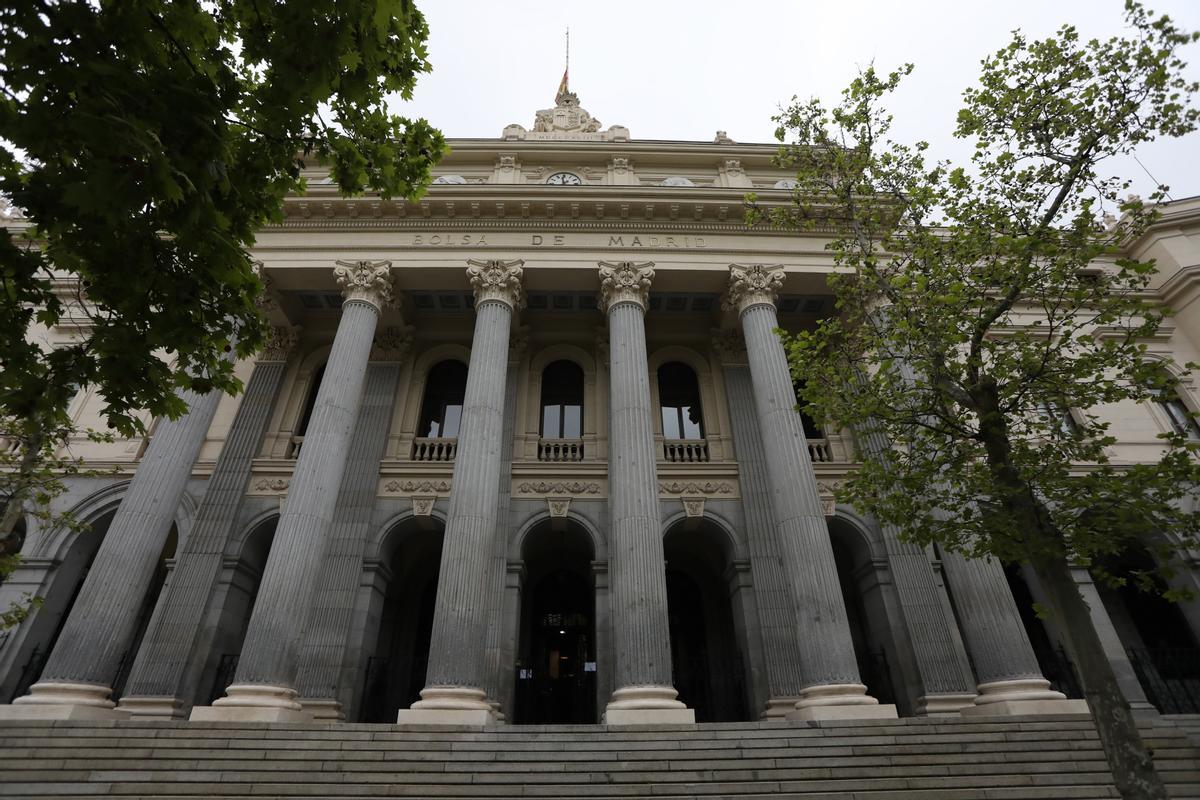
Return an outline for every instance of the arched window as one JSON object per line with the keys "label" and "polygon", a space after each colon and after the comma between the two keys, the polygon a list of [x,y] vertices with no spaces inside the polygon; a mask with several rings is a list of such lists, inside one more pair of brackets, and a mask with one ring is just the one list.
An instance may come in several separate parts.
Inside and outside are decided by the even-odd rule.
{"label": "arched window", "polygon": [[572,361],[560,360],[551,363],[543,370],[541,388],[541,437],[551,439],[576,439],[582,436],[583,391],[584,379],[583,370]]}
{"label": "arched window", "polygon": [[794,382],[794,389],[797,402],[797,408],[801,418],[804,435],[807,440],[824,439],[824,433],[809,412],[810,405],[804,399],[804,391],[806,382],[803,378]]}
{"label": "arched window", "polygon": [[1200,441],[1200,425],[1176,389],[1152,389],[1155,403],[1166,417],[1174,432],[1194,441]]}
{"label": "arched window", "polygon": [[705,438],[698,380],[694,371],[687,365],[681,362],[668,362],[658,369],[658,379],[663,435],[665,439],[684,440],[701,440]]}
{"label": "arched window", "polygon": [[325,371],[326,365],[322,365],[314,372],[308,388],[308,394],[298,423],[292,436],[291,457],[295,459],[299,456],[306,432],[313,414],[318,394]]}
{"label": "arched window", "polygon": [[467,366],[461,362],[449,360],[438,363],[430,370],[427,377],[420,421],[417,433],[418,437],[433,438],[448,438],[457,437],[461,420],[467,377]]}

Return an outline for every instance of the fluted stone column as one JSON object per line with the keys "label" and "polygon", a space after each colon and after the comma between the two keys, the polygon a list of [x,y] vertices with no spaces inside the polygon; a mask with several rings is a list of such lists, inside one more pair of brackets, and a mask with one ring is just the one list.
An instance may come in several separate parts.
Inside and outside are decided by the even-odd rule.
{"label": "fluted stone column", "polygon": [[803,686],[795,611],[780,554],[780,545],[772,511],[769,475],[754,400],[753,390],[742,336],[720,337],[714,343],[724,360],[724,381],[728,398],[742,490],[742,503],[746,519],[746,530],[754,579],[754,590],[759,617],[766,665],[768,695],[763,714],[764,718],[784,718],[793,711]]}
{"label": "fluted stone column", "polygon": [[1067,700],[1062,693],[1051,690],[1042,673],[1002,568],[996,560],[965,557],[954,552],[942,551],[942,565],[978,682],[974,707],[963,709],[962,714],[997,715],[1047,713],[1087,713],[1086,701]]}
{"label": "fluted stone column", "polygon": [[732,265],[726,306],[737,309],[743,328],[766,459],[774,520],[796,610],[804,686],[791,718],[810,719],[896,717],[895,706],[878,704],[861,683],[833,552],[801,420],[795,408],[795,394],[786,356],[776,331],[778,325],[774,299],[785,278],[781,268]]}
{"label": "fluted stone column", "polygon": [[31,694],[17,699],[11,707],[0,707],[0,716],[68,719],[125,716],[109,698],[112,684],[124,656],[134,636],[140,607],[143,603],[194,464],[221,398],[217,391],[203,395],[188,391],[180,393],[189,410],[177,420],[162,420],[111,523],[38,683],[31,688]]}
{"label": "fluted stone column", "polygon": [[151,621],[119,706],[138,717],[168,718],[183,716],[186,687],[192,685],[205,660],[199,643],[206,638],[206,611],[222,568],[222,559],[251,475],[252,462],[260,447],[268,415],[273,408],[287,358],[297,339],[296,330],[278,326],[255,364],[186,541],[181,544],[173,573],[160,602],[160,610]]}
{"label": "fluted stone column", "polygon": [[654,275],[653,264],[612,263],[600,263],[601,307],[606,311],[609,326],[610,392],[609,459],[610,588],[615,664],[615,689],[604,715],[609,724],[637,724],[667,722],[694,723],[694,712],[679,702],[673,685],[662,537],[644,323],[649,288]]}
{"label": "fluted stone column", "polygon": [[351,453],[338,495],[336,517],[331,527],[326,555],[313,599],[299,665],[296,687],[304,710],[318,720],[343,720],[342,698],[347,690],[344,665],[363,565],[364,550],[371,533],[380,469],[399,385],[401,364],[411,345],[411,336],[401,328],[390,328],[378,334],[368,367],[361,407],[351,440]]}
{"label": "fluted stone column", "polygon": [[193,709],[192,720],[257,721],[306,721],[311,719],[296,700],[295,684],[299,650],[318,572],[325,558],[326,542],[361,400],[368,359],[381,308],[393,298],[389,262],[339,262],[334,272],[346,295],[337,332],[286,499],[284,503],[243,646],[234,682],[213,706]]}
{"label": "fluted stone column", "polygon": [[487,629],[494,597],[490,593],[498,510],[509,344],[513,313],[523,302],[521,261],[469,261],[468,274],[475,292],[476,318],[443,544],[426,682],[419,701],[398,713],[399,724],[484,724],[497,720],[485,688],[488,684],[486,649]]}
{"label": "fluted stone column", "polygon": [[[976,696],[974,677],[963,646],[952,633],[956,623],[943,601],[925,548],[912,542],[903,541],[896,525],[880,525],[896,590],[902,606],[905,630],[916,661],[923,692],[917,703],[917,713],[924,715],[951,715],[971,706]],[[867,456],[883,452],[892,445],[883,432],[869,426],[861,426],[855,430],[856,439]]]}

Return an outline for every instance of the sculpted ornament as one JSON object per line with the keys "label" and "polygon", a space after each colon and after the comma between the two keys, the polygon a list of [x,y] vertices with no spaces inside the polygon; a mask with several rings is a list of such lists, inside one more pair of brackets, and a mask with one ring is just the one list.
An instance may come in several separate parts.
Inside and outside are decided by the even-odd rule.
{"label": "sculpted ornament", "polygon": [[523,274],[523,260],[504,261],[500,260],[490,260],[484,261],[468,260],[467,274],[474,291],[475,303],[477,307],[487,301],[497,301],[503,303],[513,309],[519,309],[525,304],[521,281]]}
{"label": "sculpted ornament", "polygon": [[638,304],[644,311],[647,306],[649,289],[655,274],[652,262],[637,263],[633,262],[621,262],[615,263],[599,262],[601,311],[606,311],[617,303],[630,302]]}
{"label": "sculpted ornament", "polygon": [[299,332],[299,327],[277,326],[271,327],[271,333],[258,356],[258,362],[285,362],[297,343]]}
{"label": "sculpted ornament", "polygon": [[736,309],[740,314],[753,305],[765,304],[774,305],[776,297],[785,280],[782,264],[770,266],[759,264],[744,266],[735,264],[730,266],[730,278],[727,292],[721,306],[725,310]]}
{"label": "sculpted ornament", "polygon": [[737,329],[730,329],[726,330],[718,329],[713,331],[712,346],[723,365],[746,365],[748,361],[744,337],[741,331]]}
{"label": "sculpted ornament", "polygon": [[412,326],[403,327],[389,326],[376,335],[370,357],[372,361],[394,362],[403,360],[412,345]]}
{"label": "sculpted ornament", "polygon": [[378,310],[395,302],[393,288],[390,273],[391,261],[342,261],[338,260],[334,269],[335,278],[342,289],[346,301],[358,300],[369,304]]}
{"label": "sculpted ornament", "polygon": [[279,303],[275,291],[274,281],[267,273],[263,262],[256,259],[252,261],[252,269],[255,275],[263,285],[263,291],[255,301],[256,306],[265,313],[269,314],[279,309]]}

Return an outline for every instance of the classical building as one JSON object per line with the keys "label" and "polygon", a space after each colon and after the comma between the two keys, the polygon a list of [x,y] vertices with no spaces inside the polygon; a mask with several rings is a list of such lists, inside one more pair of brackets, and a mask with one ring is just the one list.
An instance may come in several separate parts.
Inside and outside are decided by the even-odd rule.
{"label": "classical building", "polygon": [[[1032,613],[1040,588],[1018,570],[918,547],[833,498],[833,489],[855,465],[854,432],[829,430],[795,410],[794,387],[775,328],[800,329],[835,311],[826,284],[830,230],[789,233],[745,228],[742,196],[753,189],[764,202],[787,202],[792,185],[767,144],[635,140],[624,126],[603,127],[566,92],[528,128],[510,124],[499,139],[455,139],[427,196],[416,202],[339,197],[319,166],[309,168],[307,194],[287,199],[284,222],[262,231],[255,251],[269,290],[262,302],[276,334],[264,351],[236,368],[246,387],[241,397],[188,396],[189,414],[151,426],[147,439],[74,443],[71,452],[115,474],[74,478],[56,504],[87,524],[79,534],[27,521],[21,566],[0,589],[0,607],[28,592],[45,599],[25,622],[0,637],[0,716],[172,718],[279,721],[628,723],[1076,712],[1082,703],[1057,630]],[[1081,568],[1076,576],[1128,697],[1145,713],[1195,710],[1200,606],[1098,587]],[[1150,351],[1178,362],[1200,361],[1200,198],[1174,202],[1131,253],[1159,259],[1154,291],[1175,311]],[[1174,427],[1195,436],[1196,387],[1188,379],[1179,397],[1107,409],[1119,437],[1115,461],[1155,458],[1158,432]],[[98,425],[98,403],[84,390],[72,409],[81,426]],[[1179,583],[1200,589],[1194,561]]]}

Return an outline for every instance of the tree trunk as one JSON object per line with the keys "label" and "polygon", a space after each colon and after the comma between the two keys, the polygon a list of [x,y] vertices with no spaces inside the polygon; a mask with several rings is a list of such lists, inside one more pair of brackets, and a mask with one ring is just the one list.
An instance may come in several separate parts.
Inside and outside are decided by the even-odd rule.
{"label": "tree trunk", "polygon": [[1079,592],[1066,558],[1048,558],[1032,562],[1034,569],[1047,595],[1051,608],[1066,635],[1098,734],[1117,788],[1123,800],[1167,800],[1168,794],[1138,730],[1129,705],[1124,697],[1092,623],[1088,607]]}

